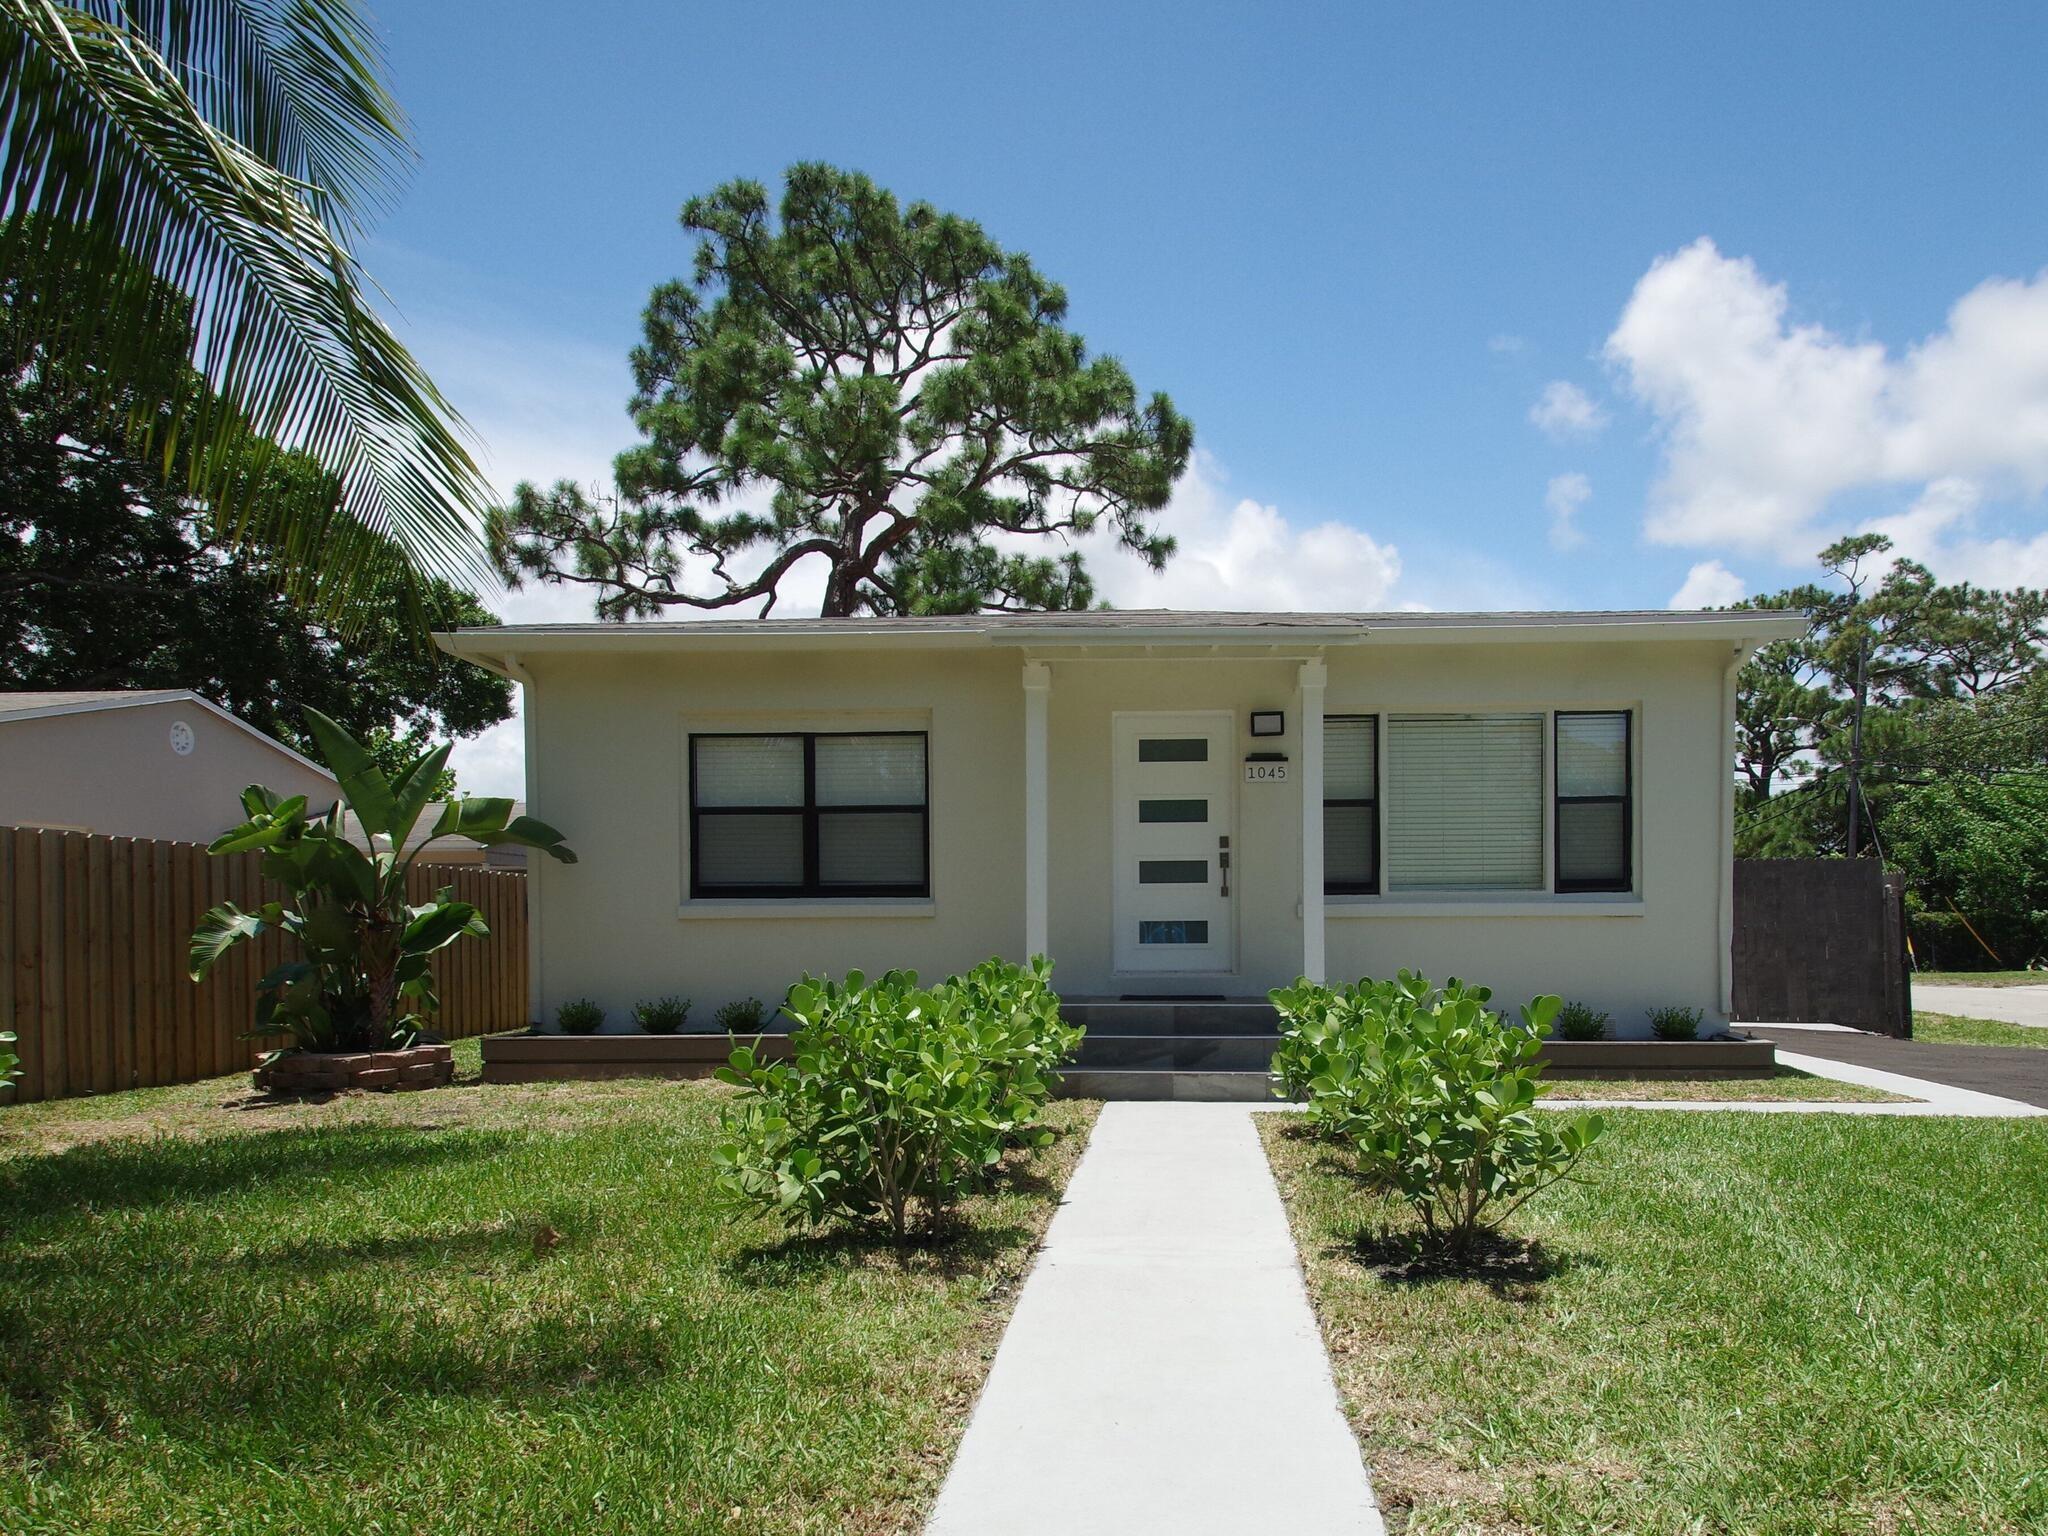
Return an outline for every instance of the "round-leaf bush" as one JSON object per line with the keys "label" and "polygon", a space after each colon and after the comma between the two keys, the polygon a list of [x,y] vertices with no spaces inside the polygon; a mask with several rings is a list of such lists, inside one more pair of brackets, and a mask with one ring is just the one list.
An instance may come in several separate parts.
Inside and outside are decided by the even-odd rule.
{"label": "round-leaf bush", "polygon": [[763,1061],[750,1046],[738,1046],[717,1076],[742,1092],[723,1115],[718,1156],[721,1190],[737,1209],[766,1211],[797,1227],[833,1221],[880,1228],[896,1241],[943,1228],[954,1205],[981,1185],[1008,1145],[1045,1145],[1051,1133],[1036,1123],[1054,1084],[1054,1070],[1081,1033],[1062,1022],[1042,957],[1026,969],[992,960],[963,976],[923,989],[914,972],[891,971],[872,981],[856,970],[840,982],[807,978],[790,989],[782,1009],[792,1022],[789,1061]]}
{"label": "round-leaf bush", "polygon": [[1318,1133],[1356,1149],[1362,1175],[1404,1198],[1430,1241],[1461,1253],[1537,1193],[1569,1177],[1605,1128],[1599,1115],[1567,1118],[1535,1111],[1542,1036],[1563,1005],[1548,995],[1523,1006],[1512,1024],[1486,1008],[1490,993],[1454,981],[1441,988],[1406,970],[1393,983],[1368,981],[1336,989],[1303,982],[1270,994],[1290,1030],[1304,1030],[1304,1040],[1286,1066],[1280,1089],[1296,1083]]}

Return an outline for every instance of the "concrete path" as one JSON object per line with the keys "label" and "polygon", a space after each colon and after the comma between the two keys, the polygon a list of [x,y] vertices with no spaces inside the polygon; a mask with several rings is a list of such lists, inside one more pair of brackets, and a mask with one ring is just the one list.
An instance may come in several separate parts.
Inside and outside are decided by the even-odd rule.
{"label": "concrete path", "polygon": [[2030,1027],[2048,1028],[2048,985],[2001,987],[1916,983],[1912,985],[1912,1006],[1916,1009],[1958,1016],[2000,1020]]}
{"label": "concrete path", "polygon": [[929,1525],[928,1536],[1085,1536],[1158,1532],[1197,1536],[1262,1532],[1383,1533],[1356,1442],[1342,1413],[1281,1204],[1248,1105],[1125,1101],[1106,1105],[1014,1313]]}

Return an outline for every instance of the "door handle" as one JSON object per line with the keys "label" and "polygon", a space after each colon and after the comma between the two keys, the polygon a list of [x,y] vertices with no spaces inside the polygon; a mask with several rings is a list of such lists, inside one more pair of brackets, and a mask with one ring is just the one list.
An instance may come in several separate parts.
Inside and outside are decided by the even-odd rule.
{"label": "door handle", "polygon": [[1226,835],[1218,837],[1219,855],[1219,868],[1221,880],[1220,895],[1226,898],[1230,895],[1229,882],[1230,860],[1230,838]]}

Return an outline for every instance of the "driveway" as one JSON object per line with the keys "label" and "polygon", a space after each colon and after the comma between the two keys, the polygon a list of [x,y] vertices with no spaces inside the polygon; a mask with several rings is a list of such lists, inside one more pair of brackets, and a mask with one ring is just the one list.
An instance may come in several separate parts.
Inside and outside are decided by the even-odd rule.
{"label": "driveway", "polygon": [[2048,1108],[2048,1049],[2021,1047],[1933,1044],[1856,1032],[1744,1024],[1741,1030],[1776,1041],[1784,1050],[1920,1078]]}
{"label": "driveway", "polygon": [[1924,985],[1916,982],[1912,988],[1912,1005],[1915,1009],[1959,1016],[2000,1020],[2027,1026],[2048,1028],[2048,986],[1984,987],[1961,985]]}

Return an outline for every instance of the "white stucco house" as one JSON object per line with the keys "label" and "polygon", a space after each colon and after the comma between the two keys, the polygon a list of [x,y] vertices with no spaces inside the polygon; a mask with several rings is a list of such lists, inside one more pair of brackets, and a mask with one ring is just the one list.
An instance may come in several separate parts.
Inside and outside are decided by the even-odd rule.
{"label": "white stucco house", "polygon": [[541,1016],[582,995],[621,1015],[637,998],[684,991],[704,1010],[742,995],[774,1000],[797,975],[904,966],[937,977],[989,956],[1051,955],[1065,997],[1253,997],[1298,975],[1339,980],[1411,968],[1488,983],[1506,1003],[1550,991],[1612,1010],[1622,1030],[1654,1004],[1689,1004],[1725,1020],[1730,992],[1733,719],[1736,670],[1758,644],[1805,631],[1799,614],[1728,612],[1288,614],[1096,612],[948,618],[504,626],[443,635],[443,647],[522,684],[531,811],[562,830],[580,862],[532,870],[533,992]]}
{"label": "white stucco house", "polygon": [[239,797],[248,785],[259,782],[285,796],[303,794],[322,808],[339,796],[336,779],[321,766],[189,689],[0,692],[0,825],[49,828],[130,837],[206,843],[243,819]]}

